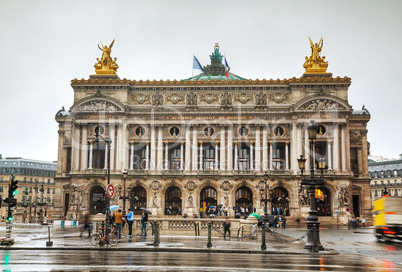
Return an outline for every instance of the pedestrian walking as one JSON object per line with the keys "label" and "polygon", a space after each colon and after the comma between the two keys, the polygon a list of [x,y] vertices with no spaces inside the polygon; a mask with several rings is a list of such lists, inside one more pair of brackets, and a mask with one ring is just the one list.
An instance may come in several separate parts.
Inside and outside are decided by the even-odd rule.
{"label": "pedestrian walking", "polygon": [[144,209],[142,213],[141,224],[141,236],[147,236],[147,229],[148,215]]}
{"label": "pedestrian walking", "polygon": [[277,216],[274,216],[273,224],[273,228],[276,229],[277,229],[278,225],[278,220]]}
{"label": "pedestrian walking", "polygon": [[366,219],[364,217],[361,222],[362,222],[363,227],[365,227],[366,221]]}
{"label": "pedestrian walking", "polygon": [[116,231],[119,238],[121,238],[121,231],[123,219],[123,216],[121,212],[121,209],[119,209],[117,213],[115,215]]}
{"label": "pedestrian walking", "polygon": [[224,223],[223,222],[224,233],[224,237],[226,237],[227,232],[230,238],[231,233],[230,230],[230,223],[229,219],[226,219]]}
{"label": "pedestrian walking", "polygon": [[286,229],[286,218],[284,217],[282,217],[282,229]]}
{"label": "pedestrian walking", "polygon": [[129,232],[129,237],[132,237],[132,228],[134,221],[134,215],[132,211],[130,210],[132,209],[128,209],[128,213],[129,212],[127,216],[127,220]]}

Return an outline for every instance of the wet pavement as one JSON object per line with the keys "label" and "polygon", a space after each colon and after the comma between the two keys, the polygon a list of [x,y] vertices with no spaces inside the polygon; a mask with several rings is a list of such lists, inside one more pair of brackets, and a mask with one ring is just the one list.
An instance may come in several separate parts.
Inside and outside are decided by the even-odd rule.
{"label": "wet pavement", "polygon": [[[266,237],[267,250],[261,250],[261,232],[255,240],[250,238],[240,239],[234,238],[224,239],[220,233],[212,231],[212,248],[207,247],[208,240],[206,236],[197,237],[180,235],[179,229],[174,236],[164,235],[160,237],[160,246],[152,246],[153,236],[142,237],[136,236],[130,238],[125,235],[115,247],[107,246],[92,246],[89,242],[88,234],[84,232],[80,237],[80,228],[71,226],[63,228],[56,226],[50,226],[52,246],[45,246],[48,239],[48,227],[34,224],[14,224],[12,233],[15,243],[11,246],[1,246],[0,257],[0,263],[4,271],[189,271],[218,271],[222,272],[231,271],[342,271],[402,271],[402,248],[400,244],[389,244],[377,243],[370,228],[356,230],[340,229],[320,229],[321,244],[327,249],[318,253],[310,252],[303,248],[306,238],[300,241],[286,242],[280,240],[295,240],[307,233],[306,229],[289,228],[275,232],[275,237],[268,233]],[[0,235],[4,237],[5,233],[4,225],[0,225]]]}

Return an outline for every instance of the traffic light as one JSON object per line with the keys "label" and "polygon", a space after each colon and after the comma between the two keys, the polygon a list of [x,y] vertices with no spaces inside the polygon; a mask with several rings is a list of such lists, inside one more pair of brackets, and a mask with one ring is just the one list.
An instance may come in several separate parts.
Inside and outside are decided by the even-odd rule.
{"label": "traffic light", "polygon": [[9,191],[10,197],[14,197],[18,192],[17,190],[18,186],[17,187],[18,181],[19,180],[14,180],[13,178],[11,179],[10,180],[10,189]]}
{"label": "traffic light", "polygon": [[10,207],[15,207],[17,204],[17,199],[12,198],[10,201],[9,206]]}

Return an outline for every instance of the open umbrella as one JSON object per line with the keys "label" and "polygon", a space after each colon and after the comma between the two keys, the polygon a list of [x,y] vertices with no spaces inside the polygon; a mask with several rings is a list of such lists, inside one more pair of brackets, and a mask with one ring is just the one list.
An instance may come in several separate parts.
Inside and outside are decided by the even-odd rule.
{"label": "open umbrella", "polygon": [[111,211],[115,210],[119,208],[119,205],[113,205],[109,207],[110,211]]}
{"label": "open umbrella", "polygon": [[139,209],[143,210],[148,214],[152,215],[151,211],[150,211],[147,209],[143,207],[142,207]]}
{"label": "open umbrella", "polygon": [[252,216],[258,219],[260,218],[260,215],[256,213],[252,213],[248,216]]}

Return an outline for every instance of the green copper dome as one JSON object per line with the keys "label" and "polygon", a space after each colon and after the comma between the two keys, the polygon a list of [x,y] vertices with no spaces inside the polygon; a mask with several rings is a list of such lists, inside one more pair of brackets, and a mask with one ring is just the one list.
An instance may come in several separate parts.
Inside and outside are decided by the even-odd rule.
{"label": "green copper dome", "polygon": [[206,81],[210,80],[212,81],[216,80],[221,81],[227,81],[232,80],[230,81],[239,80],[246,80],[246,79],[236,75],[228,72],[228,77],[226,77],[225,66],[226,65],[222,64],[223,57],[219,51],[219,46],[217,42],[214,47],[214,51],[211,56],[210,54],[211,63],[210,65],[204,66],[204,72],[196,76],[191,77],[187,79],[183,79],[186,81],[202,81],[202,80]]}

